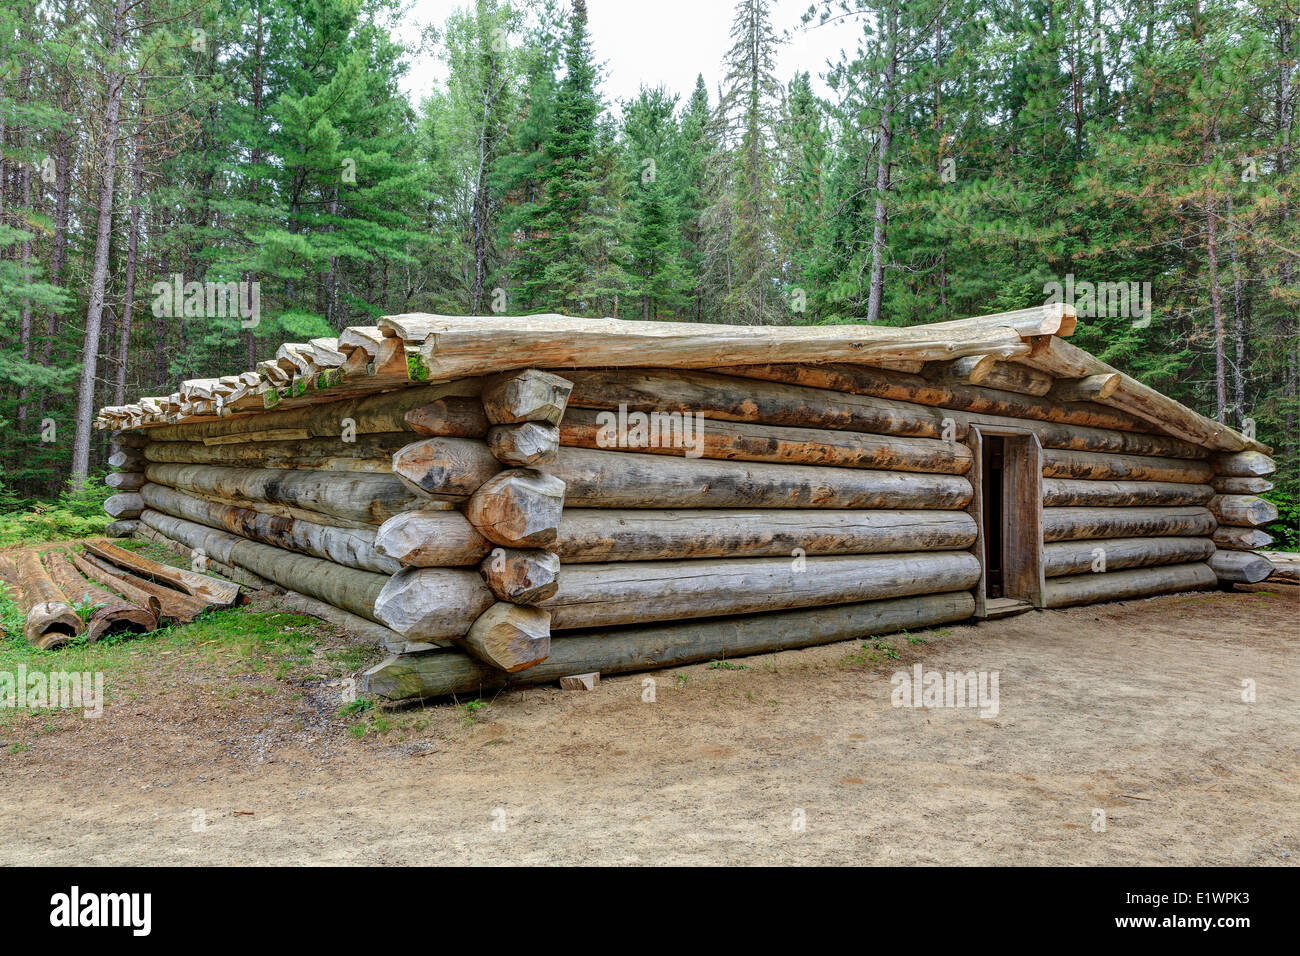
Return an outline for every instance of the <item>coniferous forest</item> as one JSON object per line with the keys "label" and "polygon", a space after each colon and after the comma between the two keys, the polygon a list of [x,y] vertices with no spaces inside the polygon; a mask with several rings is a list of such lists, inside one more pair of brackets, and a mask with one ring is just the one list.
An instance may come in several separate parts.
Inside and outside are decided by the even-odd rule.
{"label": "coniferous forest", "polygon": [[[411,101],[399,87],[412,53],[395,37],[404,9],[396,0],[7,0],[0,15],[0,513],[77,501],[105,470],[106,438],[89,427],[97,407],[173,391],[181,380],[247,370],[285,341],[305,341],[388,313],[563,313],[651,320],[764,324],[867,322],[902,326],[1007,310],[1068,296],[1082,316],[1074,342],[1199,411],[1254,434],[1277,450],[1278,546],[1294,548],[1300,461],[1300,162],[1295,143],[1300,84],[1300,8],[1295,0],[844,0],[810,6],[802,29],[851,18],[859,41],[794,75],[780,75],[773,0],[736,2],[722,82],[611,99],[587,24],[587,6],[614,0],[469,0],[427,39],[444,63],[446,78]],[[256,316],[207,308],[160,291],[195,281],[256,287]]]}

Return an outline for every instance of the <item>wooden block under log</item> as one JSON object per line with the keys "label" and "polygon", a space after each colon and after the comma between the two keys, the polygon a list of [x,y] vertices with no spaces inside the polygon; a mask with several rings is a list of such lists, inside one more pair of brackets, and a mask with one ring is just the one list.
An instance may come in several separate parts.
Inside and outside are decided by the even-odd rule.
{"label": "wooden block under log", "polygon": [[14,560],[18,587],[16,596],[19,609],[25,616],[23,634],[28,642],[40,649],[53,649],[64,645],[84,631],[84,624],[64,593],[55,583],[43,565],[36,550],[29,548],[18,552]]}
{"label": "wooden block under log", "polygon": [[1249,450],[1230,454],[1217,454],[1213,456],[1212,461],[1217,474],[1235,477],[1265,477],[1276,472],[1276,465],[1272,458],[1258,451]]}
{"label": "wooden block under log", "polygon": [[559,427],[561,446],[630,450],[642,453],[788,464],[822,465],[947,474],[968,473],[974,456],[966,444],[935,439],[878,435],[854,431],[767,425],[710,418],[689,422],[682,413],[611,412],[571,407]]}
{"label": "wooden block under log", "polygon": [[462,637],[468,632],[475,619],[494,603],[495,598],[476,571],[450,568],[406,568],[389,578],[375,601],[374,613],[379,621],[410,640],[431,640]]}
{"label": "wooden block under log", "polygon": [[105,482],[106,486],[126,491],[135,491],[141,489],[147,480],[142,472],[116,472],[106,475]]}
{"label": "wooden block under log", "polygon": [[[786,426],[843,429],[884,434],[907,435],[957,441],[964,439],[968,428],[942,411],[907,403],[813,388],[712,373],[629,369],[606,371],[576,371],[568,373],[574,384],[569,406],[602,410],[626,405],[629,411],[699,413],[708,418]],[[747,375],[748,368],[730,371]]]}
{"label": "wooden block under log", "polygon": [[1043,477],[1101,480],[1153,481],[1198,484],[1210,483],[1214,471],[1208,462],[1199,460],[1095,453],[1044,448],[1042,455]]}
{"label": "wooden block under log", "polygon": [[519,604],[536,604],[553,596],[557,592],[561,561],[556,553],[538,549],[509,549],[498,547],[492,550],[479,566],[480,573],[497,600]]}
{"label": "wooden block under log", "polygon": [[533,421],[558,426],[572,390],[572,382],[558,375],[533,369],[493,376],[485,382],[481,397],[485,414],[490,424],[499,425]]}
{"label": "wooden block under log", "polygon": [[1278,514],[1277,506],[1265,499],[1250,495],[1214,495],[1207,506],[1220,525],[1240,527],[1259,527],[1277,520]]}
{"label": "wooden block under log", "polygon": [[600,676],[599,672],[591,672],[584,674],[567,675],[560,678],[560,686],[561,690],[584,691],[592,691],[599,684]]}
{"label": "wooden block under log", "polygon": [[511,684],[543,683],[594,670],[610,675],[856,639],[905,629],[913,631],[972,617],[975,600],[967,590],[853,604],[609,630],[552,637],[550,658],[513,676],[491,668],[467,654],[450,651],[392,657],[363,673],[361,690],[390,702],[470,693]]}
{"label": "wooden block under log", "polygon": [[1207,537],[1171,537],[1146,538],[1114,538],[1048,543],[1043,546],[1043,573],[1047,578],[1086,573],[1106,573],[1123,569],[1183,563],[1208,560],[1215,552],[1215,544]]}
{"label": "wooden block under log", "polygon": [[376,551],[409,566],[430,567],[463,566],[475,564],[489,552],[491,545],[460,511],[440,511],[414,510],[395,515],[380,526],[375,535],[374,544]]}
{"label": "wooden block under log", "polygon": [[1065,576],[1047,579],[1044,588],[1044,607],[1055,608],[1106,601],[1125,600],[1175,592],[1210,589],[1217,585],[1217,576],[1206,562]]}
{"label": "wooden block under log", "polygon": [[529,469],[514,469],[501,472],[484,483],[475,493],[466,507],[466,517],[490,542],[510,547],[525,548],[548,548],[555,542],[566,493],[564,481],[552,475]]}
{"label": "wooden block under log", "polygon": [[1274,489],[1273,483],[1263,478],[1251,477],[1216,476],[1208,482],[1218,494],[1257,495]]}
{"label": "wooden block under log", "polygon": [[1218,548],[1232,550],[1250,551],[1268,547],[1274,539],[1267,533],[1254,528],[1229,526],[1220,526],[1213,532],[1212,539]]}
{"label": "wooden block under log", "polygon": [[683,510],[565,508],[554,548],[564,564],[697,558],[727,558],[808,555],[885,553],[890,552],[959,550],[970,547],[976,539],[975,519],[963,511],[717,509]]}
{"label": "wooden block under log", "polygon": [[860,469],[677,458],[621,451],[561,447],[554,461],[541,468],[565,483],[565,502],[571,507],[654,508],[837,508],[958,509],[967,505],[973,493],[970,482],[964,476],[909,473]]}
{"label": "wooden block under log", "polygon": [[418,434],[429,436],[480,438],[488,432],[489,424],[481,402],[476,398],[448,396],[406,411],[404,417],[407,427]]}
{"label": "wooden block under log", "polygon": [[760,558],[569,565],[562,569],[557,594],[540,605],[551,611],[553,630],[637,623],[649,621],[742,614],[824,604],[851,603],[880,598],[943,592],[972,587],[979,580],[980,567],[975,555],[961,551],[858,556],[835,556],[800,558]]}
{"label": "wooden block under log", "polygon": [[536,665],[550,655],[550,614],[542,609],[498,601],[478,617],[460,642],[469,653],[490,666],[507,673],[514,673]]}
{"label": "wooden block under log", "polygon": [[104,501],[104,511],[114,518],[130,519],[138,518],[144,507],[143,500],[137,492],[131,491],[112,495]]}
{"label": "wooden block under log", "polygon": [[392,473],[414,491],[448,500],[462,500],[473,494],[484,482],[500,471],[500,465],[484,442],[471,439],[440,437],[425,437],[406,445],[393,454]]}
{"label": "wooden block under log", "polygon": [[1045,478],[1042,482],[1043,499],[1045,507],[1076,506],[1124,507],[1178,506],[1206,505],[1214,495],[1213,490],[1207,485],[1164,482],[1124,481],[1103,481]]}
{"label": "wooden block under log", "polygon": [[554,459],[559,444],[560,434],[556,426],[538,422],[524,422],[519,424],[494,426],[487,432],[486,443],[492,455],[500,462],[508,466],[526,467],[548,462]]}
{"label": "wooden block under log", "polygon": [[1103,538],[1164,536],[1168,535],[1190,537],[1212,535],[1217,524],[1212,514],[1204,507],[1134,508],[1124,507],[1057,507],[1043,509],[1043,541],[1068,541]]}
{"label": "wooden block under log", "polygon": [[1274,571],[1274,566],[1267,558],[1254,552],[1227,550],[1219,550],[1209,559],[1209,563],[1220,581],[1231,583],[1253,584],[1267,579]]}

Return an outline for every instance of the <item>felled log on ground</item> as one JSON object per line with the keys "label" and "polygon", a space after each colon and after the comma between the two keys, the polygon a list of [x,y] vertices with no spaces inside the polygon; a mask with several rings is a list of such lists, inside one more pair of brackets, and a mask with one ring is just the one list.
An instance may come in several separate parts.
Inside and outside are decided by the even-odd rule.
{"label": "felled log on ground", "polygon": [[1275,568],[1268,579],[1292,583],[1300,584],[1300,554],[1291,552],[1264,551],[1259,555],[1269,561]]}
{"label": "felled log on ground", "polygon": [[134,576],[93,555],[81,554],[73,556],[74,565],[80,572],[111,591],[121,594],[133,603],[149,607],[163,624],[183,624],[192,622],[210,607],[206,603],[189,595],[157,583]]}
{"label": "felled log on ground", "polygon": [[599,562],[703,558],[793,556],[800,551],[807,555],[862,554],[895,552],[960,550],[970,547],[976,539],[976,520],[964,511],[725,509],[683,510],[566,508],[562,514],[555,550],[565,564]]}
{"label": "felled log on ground", "polygon": [[1195,460],[1080,452],[1045,448],[1042,453],[1043,476],[1047,478],[1170,482],[1174,483],[1209,484],[1214,476],[1213,469],[1208,462]]}
{"label": "felled log on ground", "polygon": [[1043,536],[1045,542],[1107,538],[1164,536],[1168,535],[1189,537],[1210,535],[1215,531],[1216,521],[1207,508],[1195,506],[1160,508],[1114,507],[1056,507],[1043,509]]}
{"label": "felled log on ground", "polygon": [[756,558],[570,565],[562,568],[557,594],[539,604],[551,611],[551,627],[556,630],[628,624],[657,620],[733,615],[825,604],[850,603],[895,596],[943,592],[974,586],[980,576],[979,562],[972,553],[952,551],[860,556],[826,556],[792,560],[788,558]]}
{"label": "felled log on ground", "polygon": [[570,674],[595,671],[610,675],[776,651],[892,633],[901,629],[915,630],[970,618],[974,612],[974,599],[967,590],[842,605],[600,631],[551,637],[550,655],[545,661],[510,676],[462,652],[444,651],[390,658],[364,672],[362,691],[393,702],[471,693],[512,684],[546,683]]}
{"label": "felled log on ground", "polygon": [[67,597],[51,578],[34,549],[23,549],[14,558],[18,589],[17,598],[20,611],[25,615],[24,636],[29,643],[41,649],[52,649],[62,646],[83,632],[84,624]]}
{"label": "felled log on ground", "polygon": [[185,491],[216,495],[232,500],[247,499],[303,508],[322,514],[377,524],[419,503],[418,497],[395,476],[389,475],[277,469],[234,468],[173,464],[151,464],[146,470],[149,481]]}
{"label": "felled log on ground", "polygon": [[1113,507],[1164,507],[1206,505],[1214,496],[1213,489],[1206,485],[1148,481],[1099,481],[1051,478],[1042,480],[1043,502],[1045,507],[1080,506]]}
{"label": "felled log on ground", "polygon": [[239,590],[237,586],[194,571],[170,567],[105,542],[88,541],[83,545],[87,552],[137,576],[168,585],[212,606],[220,608],[232,607],[239,600]]}
{"label": "felled log on ground", "polygon": [[1218,548],[1230,550],[1252,551],[1265,548],[1274,541],[1272,536],[1265,532],[1254,528],[1229,526],[1224,525],[1216,528],[1212,535],[1212,539]]}
{"label": "felled log on ground", "polygon": [[1215,516],[1220,525],[1240,527],[1259,527],[1275,521],[1278,516],[1277,506],[1265,499],[1248,495],[1216,495],[1208,502],[1208,507]]}
{"label": "felled log on ground", "polygon": [[691,457],[774,463],[853,467],[942,474],[967,474],[974,456],[967,445],[935,439],[877,435],[855,431],[768,425],[712,419],[698,420],[687,429],[688,421],[682,413],[619,413],[576,408],[570,409],[560,424],[560,445],[575,447],[611,449],[625,447],[638,452]]}
{"label": "felled log on ground", "polygon": [[151,609],[134,604],[91,583],[78,572],[68,554],[62,551],[50,551],[43,556],[46,569],[67,599],[75,606],[88,606],[93,608],[85,621],[84,637],[87,642],[93,642],[106,634],[126,632],[147,633],[157,629],[158,621]]}
{"label": "felled log on ground", "polygon": [[936,475],[857,469],[677,458],[599,449],[561,448],[555,460],[541,469],[565,482],[565,502],[568,507],[657,508],[755,508],[956,509],[966,506],[973,493],[969,479],[958,475]]}
{"label": "felled log on ground", "polygon": [[470,654],[492,667],[508,673],[515,673],[536,665],[550,655],[550,614],[543,609],[504,602],[497,602],[484,611],[473,623],[460,643]]}
{"label": "felled log on ground", "polygon": [[460,511],[431,511],[420,509],[401,513],[389,519],[375,531],[374,546],[376,551],[405,565],[424,567],[462,566],[476,564],[493,546]]}
{"label": "felled log on ground", "polygon": [[1184,563],[1209,560],[1215,552],[1215,544],[1207,537],[1156,537],[1152,538],[1114,538],[1047,543],[1043,549],[1043,574],[1049,578],[1075,574],[1109,572],[1123,569]]}
{"label": "felled log on ground", "polygon": [[902,402],[710,373],[633,369],[608,371],[576,371],[568,373],[575,386],[569,400],[570,407],[604,410],[626,405],[629,411],[703,414],[706,418],[784,426],[839,429],[960,441],[967,433],[965,425],[952,423],[942,411]]}
{"label": "felled log on ground", "polygon": [[1043,592],[1045,607],[1055,608],[1106,601],[1125,600],[1172,592],[1210,589],[1216,586],[1217,576],[1207,562],[1193,563],[1156,567],[1082,574],[1051,578],[1046,581]]}
{"label": "felled log on ground", "polygon": [[385,575],[346,567],[323,559],[297,554],[155,511],[146,509],[141,520],[168,537],[216,558],[224,563],[244,568],[287,589],[301,592],[378,623],[384,623],[375,616],[375,602],[389,578]]}
{"label": "felled log on ground", "polygon": [[111,495],[104,501],[104,509],[106,513],[115,518],[122,519],[131,519],[138,518],[144,506],[141,496],[137,492],[131,491]]}
{"label": "felled log on ground", "polygon": [[358,529],[334,527],[327,524],[271,515],[206,500],[166,486],[149,484],[141,492],[148,508],[235,534],[258,542],[325,559],[344,566],[390,574],[400,569],[400,562],[379,552],[375,545],[376,533],[375,529]]}
{"label": "felled log on ground", "polygon": [[476,571],[456,568],[406,568],[387,580],[374,601],[374,617],[409,640],[425,641],[463,637],[476,619],[494,603],[495,597]]}
{"label": "felled log on ground", "polygon": [[1269,559],[1258,553],[1228,550],[1217,550],[1208,561],[1221,582],[1251,584],[1266,580],[1276,569]]}

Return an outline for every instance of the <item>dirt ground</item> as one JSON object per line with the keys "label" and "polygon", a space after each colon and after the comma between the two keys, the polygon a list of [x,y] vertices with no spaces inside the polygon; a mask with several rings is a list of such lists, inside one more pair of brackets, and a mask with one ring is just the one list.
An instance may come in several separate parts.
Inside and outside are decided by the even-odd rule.
{"label": "dirt ground", "polygon": [[[113,702],[100,720],[65,720],[23,752],[0,756],[0,864],[518,864],[522,863],[761,864],[1296,864],[1300,851],[1300,588],[1282,585],[1024,615],[1001,621],[889,637],[877,648],[852,642],[710,665],[610,678],[588,693],[539,688],[502,692],[478,712],[451,704],[370,717],[370,731],[358,740],[338,713],[337,688],[322,686],[237,695],[197,674],[187,692]],[[891,707],[891,675],[915,663],[929,670],[999,672],[998,714],[982,718],[977,709]],[[182,667],[168,687],[185,691],[190,678]],[[645,676],[655,679],[655,702],[643,701]],[[1243,680],[1254,681],[1255,702],[1243,702]]]}

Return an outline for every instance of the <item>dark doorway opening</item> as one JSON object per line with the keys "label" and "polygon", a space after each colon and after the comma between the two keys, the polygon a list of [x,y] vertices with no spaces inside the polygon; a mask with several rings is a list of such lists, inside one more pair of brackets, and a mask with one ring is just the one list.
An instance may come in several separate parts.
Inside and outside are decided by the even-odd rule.
{"label": "dark doorway opening", "polygon": [[1000,598],[1004,596],[1003,521],[1005,459],[1005,443],[1003,437],[988,435],[983,438],[983,516],[985,575],[985,593],[987,598]]}

